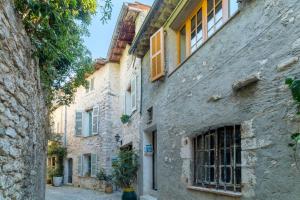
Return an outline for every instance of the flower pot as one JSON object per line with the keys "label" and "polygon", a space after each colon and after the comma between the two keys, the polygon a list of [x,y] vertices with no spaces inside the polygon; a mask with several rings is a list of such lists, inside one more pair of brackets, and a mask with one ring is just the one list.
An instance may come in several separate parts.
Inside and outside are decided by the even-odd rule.
{"label": "flower pot", "polygon": [[133,188],[127,188],[123,190],[122,199],[123,200],[137,200],[137,196]]}
{"label": "flower pot", "polygon": [[53,186],[58,187],[60,187],[62,185],[62,181],[63,177],[53,177]]}
{"label": "flower pot", "polygon": [[108,193],[109,194],[113,193],[113,186],[111,184],[107,184],[105,187],[105,193]]}

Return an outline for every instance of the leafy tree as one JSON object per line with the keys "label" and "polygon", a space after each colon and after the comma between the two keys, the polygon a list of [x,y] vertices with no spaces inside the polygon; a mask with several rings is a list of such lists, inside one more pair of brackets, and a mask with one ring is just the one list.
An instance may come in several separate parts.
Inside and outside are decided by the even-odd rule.
{"label": "leafy tree", "polygon": [[76,88],[82,85],[87,86],[85,79],[85,75],[93,71],[93,64],[90,53],[83,43],[83,37],[89,34],[87,28],[91,21],[92,17],[97,11],[98,6],[102,15],[101,20],[104,22],[110,19],[111,16],[112,4],[111,0],[100,0],[101,5],[97,5],[97,0],[14,0],[15,4],[16,10],[22,20],[26,31],[29,36],[34,47],[34,55],[38,58],[39,62],[41,80],[46,99],[46,102],[49,108],[53,108],[53,101],[57,105],[66,105],[72,102]]}

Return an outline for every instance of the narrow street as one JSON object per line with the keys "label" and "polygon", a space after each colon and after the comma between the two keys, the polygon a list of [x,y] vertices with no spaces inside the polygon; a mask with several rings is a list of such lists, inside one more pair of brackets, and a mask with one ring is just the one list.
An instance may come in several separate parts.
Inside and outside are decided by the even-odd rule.
{"label": "narrow street", "polygon": [[47,185],[46,190],[46,200],[120,200],[121,198],[121,194],[116,192],[112,194],[107,194],[97,191],[90,190],[79,188],[67,186],[59,187],[55,187]]}

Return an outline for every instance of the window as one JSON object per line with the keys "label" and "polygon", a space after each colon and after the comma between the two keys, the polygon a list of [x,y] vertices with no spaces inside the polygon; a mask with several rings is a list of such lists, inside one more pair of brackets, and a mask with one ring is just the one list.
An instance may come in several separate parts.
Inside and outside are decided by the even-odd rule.
{"label": "window", "polygon": [[237,192],[241,192],[241,138],[240,125],[233,126],[228,126],[208,131],[198,136],[193,140],[194,146],[194,185],[204,187]]}
{"label": "window", "polygon": [[94,89],[94,84],[95,78],[92,78],[90,82],[91,87],[90,85],[90,91],[93,91]]}
{"label": "window", "polygon": [[94,86],[95,78],[91,78],[91,80],[87,80],[88,84],[88,85],[86,89],[86,93],[88,93],[94,90]]}
{"label": "window", "polygon": [[130,82],[130,84],[126,90],[124,96],[124,104],[123,109],[124,107],[123,113],[127,115],[130,115],[136,110],[137,106],[137,76],[134,75]]}
{"label": "window", "polygon": [[147,115],[148,113],[147,117],[148,115],[147,124],[151,124],[153,119],[153,107],[150,107],[147,111]]}
{"label": "window", "polygon": [[51,167],[54,168],[55,168],[56,164],[56,157],[51,157]]}
{"label": "window", "polygon": [[203,0],[195,10],[191,14],[183,25],[183,28],[179,29],[177,34],[178,40],[177,44],[178,52],[178,65],[182,62],[191,54],[196,50],[210,37],[232,16],[238,11],[238,4],[237,0]]}
{"label": "window", "polygon": [[193,52],[203,43],[203,39],[202,16],[202,10],[201,8],[193,18],[192,17],[191,24],[191,52]]}
{"label": "window", "polygon": [[94,135],[98,134],[99,124],[99,106],[96,106],[92,108],[94,109],[90,109],[84,112],[81,112],[77,111],[75,115],[75,135],[78,136],[85,136],[85,137]]}
{"label": "window", "polygon": [[157,80],[163,76],[164,76],[164,32],[162,27],[161,29],[151,36],[150,41],[150,56],[151,76],[151,80],[153,81]]}
{"label": "window", "polygon": [[96,154],[92,154],[88,153],[90,154],[85,154],[78,156],[78,174],[79,176],[92,177],[96,177],[97,171],[97,156]]}

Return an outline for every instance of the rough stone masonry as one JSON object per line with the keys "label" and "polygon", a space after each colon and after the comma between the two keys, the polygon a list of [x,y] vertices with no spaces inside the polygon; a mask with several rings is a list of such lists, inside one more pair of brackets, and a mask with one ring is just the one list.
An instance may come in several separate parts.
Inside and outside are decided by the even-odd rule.
{"label": "rough stone masonry", "polygon": [[38,63],[32,56],[32,49],[29,38],[27,37],[20,21],[15,14],[14,8],[11,0],[1,0],[0,3],[0,200],[43,200],[45,189],[45,163],[46,141],[46,112],[39,79]]}

